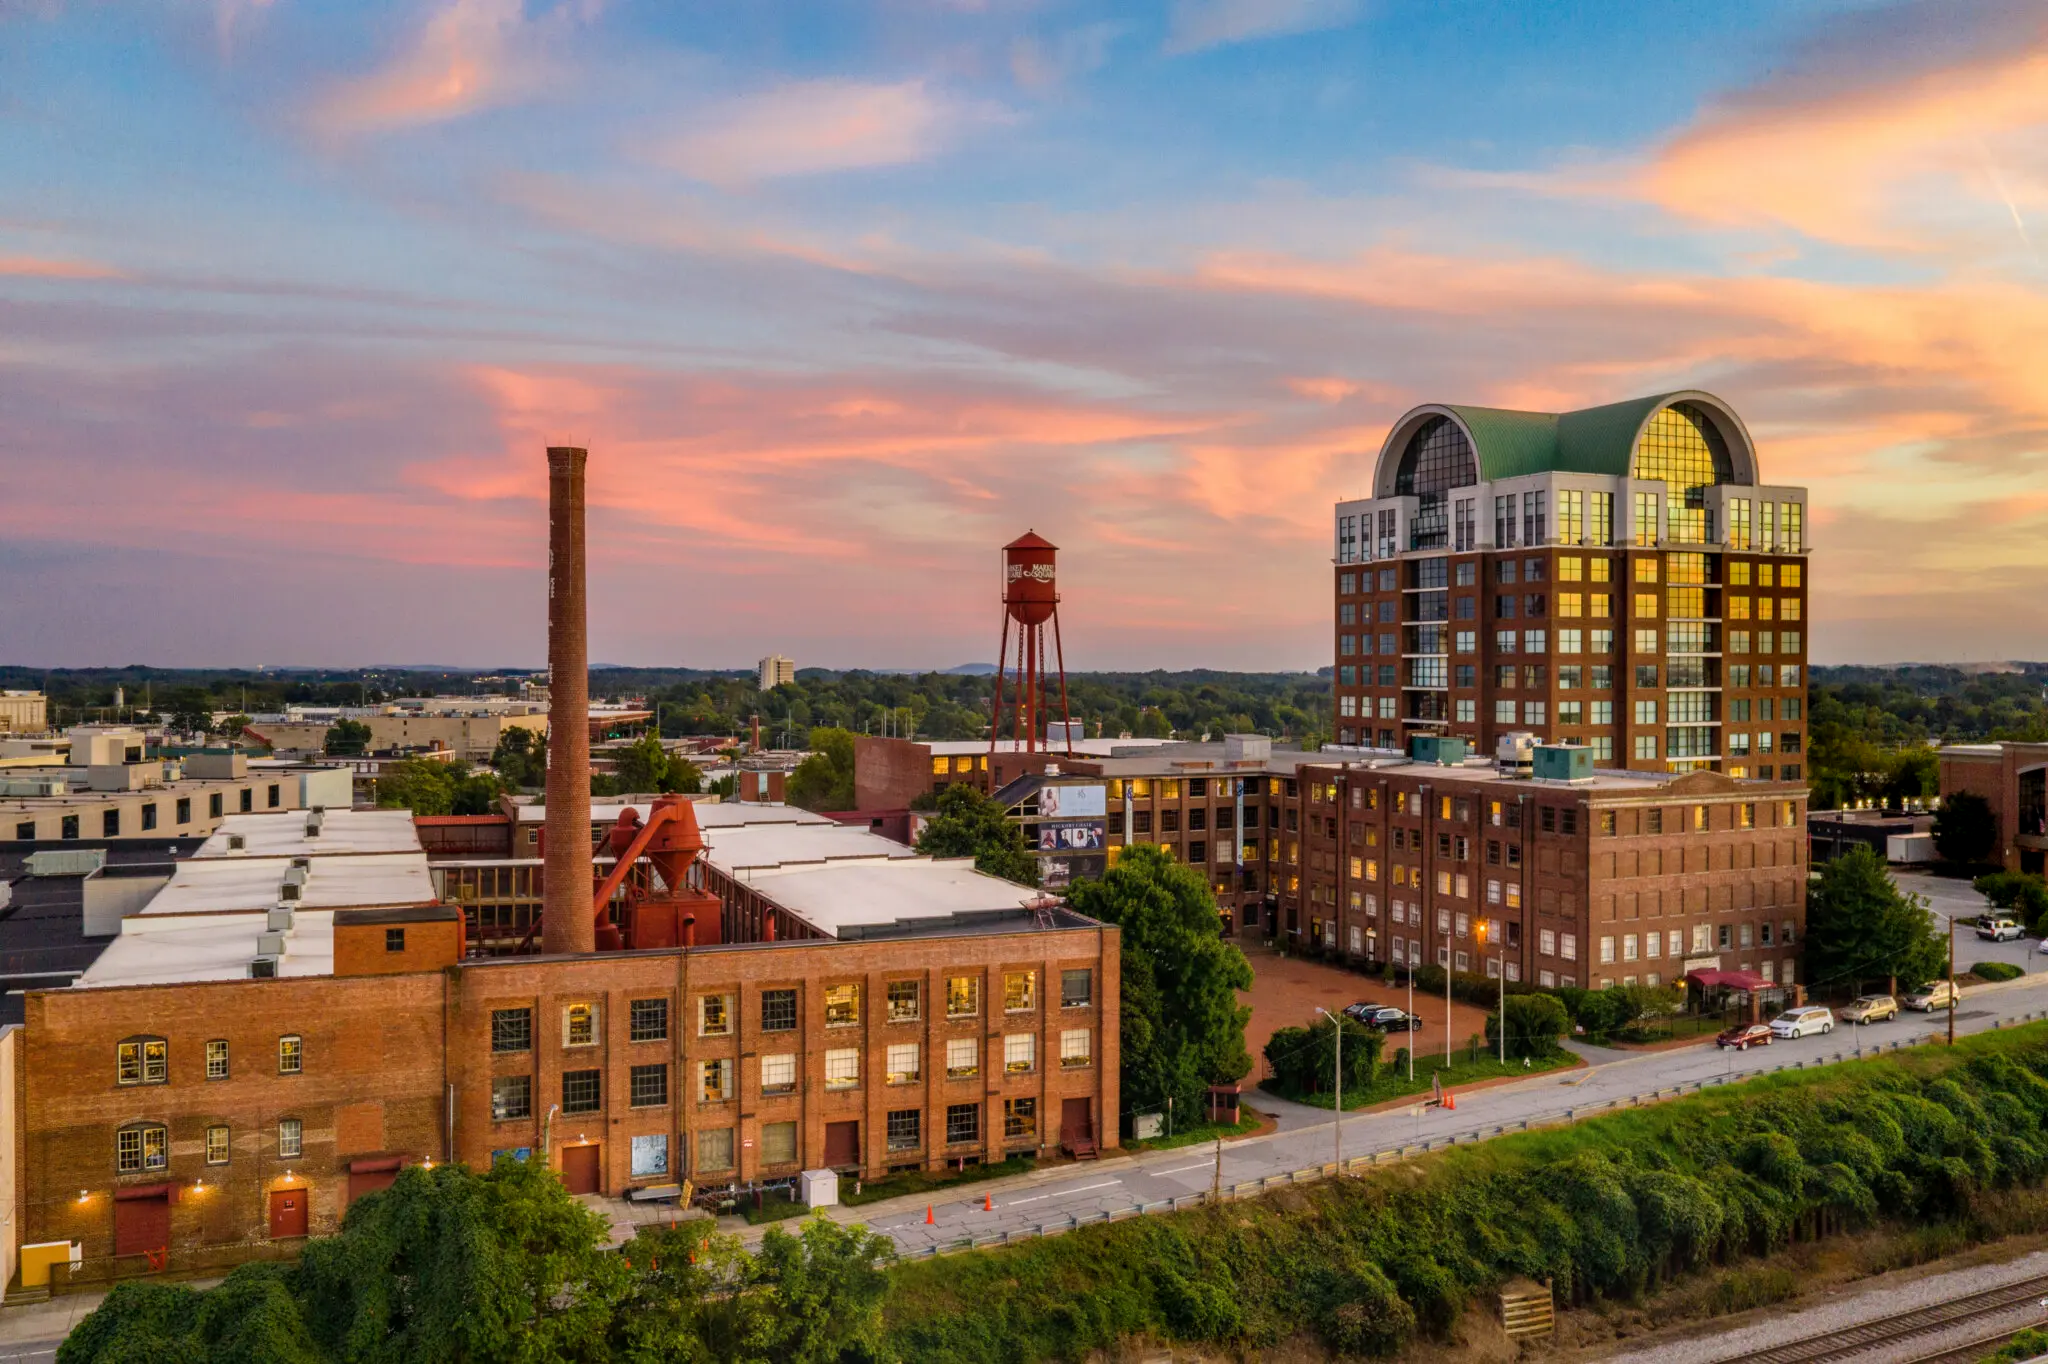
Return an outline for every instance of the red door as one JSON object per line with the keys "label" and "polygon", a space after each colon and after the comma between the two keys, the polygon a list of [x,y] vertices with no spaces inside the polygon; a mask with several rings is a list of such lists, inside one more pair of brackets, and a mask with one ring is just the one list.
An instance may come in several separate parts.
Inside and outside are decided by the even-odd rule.
{"label": "red door", "polygon": [[304,1188],[276,1189],[270,1194],[269,1220],[269,1234],[271,1239],[284,1239],[308,1236],[308,1194]]}
{"label": "red door", "polygon": [[1062,1107],[1060,1142],[1069,1152],[1079,1155],[1093,1153],[1094,1147],[1090,1098],[1065,1098]]}
{"label": "red door", "polygon": [[567,1190],[573,1194],[593,1194],[601,1192],[601,1144],[589,1144],[564,1148],[562,1152],[562,1176]]}
{"label": "red door", "polygon": [[117,1198],[115,1205],[115,1254],[119,1256],[143,1254],[162,1250],[168,1246],[170,1223],[170,1200],[167,1192],[157,1192],[141,1197]]}
{"label": "red door", "polygon": [[859,1134],[860,1125],[858,1121],[827,1122],[825,1129],[825,1163],[826,1167],[859,1166],[861,1162]]}

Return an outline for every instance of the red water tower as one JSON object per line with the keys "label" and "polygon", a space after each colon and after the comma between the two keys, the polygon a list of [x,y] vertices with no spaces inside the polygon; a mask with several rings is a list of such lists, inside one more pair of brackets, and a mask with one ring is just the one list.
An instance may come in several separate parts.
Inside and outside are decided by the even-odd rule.
{"label": "red water tower", "polygon": [[[1072,726],[1068,708],[1058,616],[1055,566],[1056,546],[1030,531],[1003,548],[1003,623],[991,724],[991,755],[996,751],[1004,726],[1006,673],[1010,679],[1012,735],[1020,752],[1061,750],[1072,757]],[[1049,621],[1052,628],[1053,662],[1058,678],[1062,729],[1060,742],[1055,744],[1045,730],[1050,710],[1046,689],[1047,666],[1045,628]],[[1011,624],[1017,626],[1015,655],[1011,655]]]}

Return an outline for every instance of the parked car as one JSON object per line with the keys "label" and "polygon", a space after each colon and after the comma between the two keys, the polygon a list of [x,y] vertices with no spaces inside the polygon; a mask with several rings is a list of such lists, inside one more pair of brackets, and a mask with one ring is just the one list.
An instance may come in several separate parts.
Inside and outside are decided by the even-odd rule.
{"label": "parked car", "polygon": [[1833,1031],[1834,1019],[1831,1010],[1821,1006],[1806,1006],[1787,1010],[1771,1021],[1770,1028],[1775,1037],[1787,1039],[1796,1038],[1814,1033],[1827,1034]]}
{"label": "parked car", "polygon": [[1981,939],[1992,941],[2016,940],[2024,936],[2024,930],[2018,922],[2010,918],[2001,916],[1980,918],[1976,928],[1977,936]]}
{"label": "parked car", "polygon": [[1716,1040],[1719,1047],[1724,1050],[1731,1048],[1740,1051],[1746,1051],[1752,1045],[1769,1045],[1773,1039],[1773,1031],[1770,1025],[1761,1022],[1739,1024],[1720,1033]]}
{"label": "parked car", "polygon": [[1421,1020],[1397,1007],[1370,1005],[1352,1005],[1345,1011],[1366,1027],[1388,1032],[1418,1030],[1422,1025]]}
{"label": "parked car", "polygon": [[1897,1000],[1890,994],[1860,995],[1849,1005],[1841,1011],[1841,1019],[1853,1023],[1868,1024],[1896,1018],[1900,1012]]}
{"label": "parked car", "polygon": [[1905,1007],[1920,1011],[1931,1011],[1938,1008],[1953,1008],[1959,1000],[1959,990],[1951,980],[1941,980],[1909,993],[1903,1002]]}

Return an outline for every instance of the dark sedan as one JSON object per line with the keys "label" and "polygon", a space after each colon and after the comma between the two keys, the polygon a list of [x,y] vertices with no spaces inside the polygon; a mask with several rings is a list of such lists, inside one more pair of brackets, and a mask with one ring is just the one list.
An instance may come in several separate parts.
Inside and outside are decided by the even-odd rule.
{"label": "dark sedan", "polygon": [[1418,1030],[1422,1025],[1421,1020],[1396,1007],[1365,1004],[1355,1004],[1344,1010],[1348,1015],[1368,1028],[1386,1032]]}
{"label": "dark sedan", "polygon": [[1717,1036],[1717,1045],[1723,1049],[1732,1048],[1739,1051],[1745,1051],[1752,1045],[1770,1045],[1773,1036],[1770,1026],[1764,1023],[1745,1023],[1725,1030]]}

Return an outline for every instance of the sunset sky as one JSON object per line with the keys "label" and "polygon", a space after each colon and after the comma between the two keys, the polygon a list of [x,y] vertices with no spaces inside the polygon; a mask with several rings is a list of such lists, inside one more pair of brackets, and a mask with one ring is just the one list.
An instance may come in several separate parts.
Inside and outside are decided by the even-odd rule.
{"label": "sunset sky", "polygon": [[594,661],[732,667],[779,650],[806,666],[950,666],[996,653],[997,547],[1029,526],[1059,544],[1070,667],[1310,669],[1330,663],[1330,503],[1363,490],[1389,421],[1421,400],[1560,410],[1678,386],[1713,390],[1746,416],[1769,482],[1810,484],[1814,661],[2048,658],[2048,5],[2022,2],[1187,0],[1092,5],[1051,0],[531,0],[8,2],[0,23],[0,662],[49,665],[538,664],[544,659],[544,445],[589,445]]}

